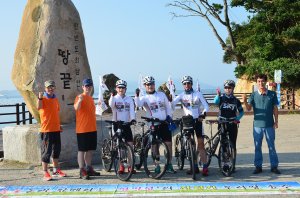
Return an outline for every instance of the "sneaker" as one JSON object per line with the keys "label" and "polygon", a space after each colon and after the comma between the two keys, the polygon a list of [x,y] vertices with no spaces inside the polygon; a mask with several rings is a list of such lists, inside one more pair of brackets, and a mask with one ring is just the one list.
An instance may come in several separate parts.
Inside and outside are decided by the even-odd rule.
{"label": "sneaker", "polygon": [[96,172],[93,168],[92,166],[88,166],[87,169],[87,174],[90,176],[100,176],[100,172]]}
{"label": "sneaker", "polygon": [[88,175],[86,170],[83,168],[81,168],[80,171],[80,178],[85,179],[83,180],[88,180],[89,179],[89,175]]}
{"label": "sneaker", "polygon": [[224,164],[223,169],[224,172],[228,172],[230,170],[230,166],[228,164]]}
{"label": "sneaker", "polygon": [[161,169],[159,165],[156,165],[155,169],[154,173],[155,171],[155,174],[159,174],[161,171]]}
{"label": "sneaker", "polygon": [[120,164],[118,172],[119,174],[123,174],[125,170],[125,167],[121,164]]}
{"label": "sneaker", "polygon": [[166,172],[174,174],[175,173],[177,172],[173,169],[173,168],[172,164],[168,164],[167,167]]}
{"label": "sneaker", "polygon": [[128,172],[132,172],[132,174],[136,174],[136,170],[134,169],[131,170],[131,167],[128,167]]}
{"label": "sneaker", "polygon": [[44,173],[43,179],[44,181],[48,181],[52,180],[52,178],[48,171]]}
{"label": "sneaker", "polygon": [[202,171],[202,175],[204,176],[208,176],[208,171],[209,173],[208,168],[203,168]]}
{"label": "sneaker", "polygon": [[253,170],[253,174],[257,174],[262,173],[262,168],[260,167],[256,167],[254,171]]}
{"label": "sneaker", "polygon": [[281,174],[281,173],[278,169],[277,167],[273,167],[275,168],[271,168],[271,172],[272,172],[276,174]]}
{"label": "sneaker", "polygon": [[57,169],[56,172],[53,172],[52,175],[53,176],[66,177],[66,174],[64,173],[59,169]]}

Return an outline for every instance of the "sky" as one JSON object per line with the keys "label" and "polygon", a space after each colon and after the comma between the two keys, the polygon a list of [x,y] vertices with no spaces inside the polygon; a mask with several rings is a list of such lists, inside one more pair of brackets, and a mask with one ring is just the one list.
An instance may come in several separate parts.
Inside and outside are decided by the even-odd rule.
{"label": "sky", "polygon": [[[124,0],[120,1],[114,0],[72,0],[79,13],[84,33],[88,58],[91,71],[94,81],[101,75],[112,73],[124,80],[138,84],[139,75],[151,75],[159,82],[167,81],[169,74],[174,80],[176,85],[180,85],[180,80],[183,75],[189,75],[193,77],[194,81],[199,80],[201,86],[205,86],[221,87],[225,79],[235,79],[234,73],[235,63],[231,64],[226,64],[222,62],[223,52],[220,45],[205,20],[199,17],[173,18],[170,13],[177,10],[172,7],[165,6],[173,0],[158,0],[154,1],[138,0]],[[0,90],[14,90],[15,87],[11,79],[11,72],[14,61],[14,54],[19,35],[19,31],[23,13],[27,0],[8,0],[1,2],[0,13],[0,23],[2,27],[0,33],[0,65],[1,69],[0,86]],[[229,9],[229,15],[232,20],[239,23],[246,19],[246,13],[240,9]],[[227,34],[225,28],[217,25],[217,29],[222,37],[225,39]]]}

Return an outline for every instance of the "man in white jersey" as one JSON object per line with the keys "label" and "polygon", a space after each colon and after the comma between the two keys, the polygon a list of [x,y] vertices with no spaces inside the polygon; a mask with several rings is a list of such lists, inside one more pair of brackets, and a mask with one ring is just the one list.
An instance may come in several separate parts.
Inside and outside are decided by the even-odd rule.
{"label": "man in white jersey", "polygon": [[[122,121],[131,123],[123,127],[123,133],[125,141],[128,142],[131,147],[133,146],[133,137],[132,132],[130,126],[130,124],[135,124],[136,122],[135,117],[134,104],[133,100],[130,96],[126,96],[127,82],[123,80],[118,80],[116,83],[116,90],[117,94],[114,96],[113,92],[109,100],[109,106],[111,107],[112,111],[112,121]],[[124,173],[124,168],[123,164],[120,164],[119,171],[120,174]],[[114,130],[116,131],[118,126],[114,126]],[[133,170],[131,170],[135,173],[137,171]],[[131,167],[128,167],[128,169],[131,169]]]}
{"label": "man in white jersey", "polygon": [[[146,95],[144,96],[139,97],[139,90],[137,90],[135,100],[137,107],[141,107],[143,106],[146,111],[146,116],[149,117],[156,118],[162,121],[171,120],[172,114],[171,105],[168,99],[164,93],[155,91],[155,79],[151,76],[147,76],[143,79],[143,83],[145,87],[146,91]],[[162,123],[158,131],[158,135],[167,145],[170,152],[169,161],[170,159],[170,164],[168,164],[167,168],[167,172],[172,173],[176,173],[176,170],[175,172],[171,163],[172,157],[172,134],[168,127],[168,123]],[[159,164],[155,171],[157,172],[157,169],[161,170],[160,169]]]}
{"label": "man in white jersey", "polygon": [[[194,123],[194,129],[196,133],[197,139],[197,144],[198,146],[197,151],[199,152],[200,156],[201,162],[203,165],[202,175],[205,176],[209,175],[208,174],[207,159],[206,153],[204,147],[203,134],[204,136],[203,130],[202,121],[209,109],[208,103],[206,101],[201,92],[195,90],[194,91],[192,87],[193,83],[193,80],[191,76],[183,76],[182,81],[181,81],[183,85],[185,91],[180,94],[173,100],[172,104],[173,108],[179,102],[181,102],[183,107],[184,113],[185,115],[189,115],[193,116],[195,122]],[[199,174],[199,169],[197,163],[195,163],[195,172]],[[201,104],[202,104],[204,108],[202,112],[201,110]],[[190,170],[186,172],[191,175],[191,170]]]}

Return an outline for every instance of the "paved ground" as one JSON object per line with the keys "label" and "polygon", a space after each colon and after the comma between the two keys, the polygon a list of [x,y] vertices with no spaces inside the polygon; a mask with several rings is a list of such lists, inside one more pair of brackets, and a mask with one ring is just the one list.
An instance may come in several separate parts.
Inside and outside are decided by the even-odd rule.
{"label": "paved ground", "polygon": [[[197,176],[197,181],[208,182],[251,182],[268,181],[272,182],[279,181],[295,181],[300,182],[300,137],[299,128],[300,115],[279,115],[279,128],[276,133],[276,146],[279,157],[280,163],[279,167],[282,172],[282,175],[276,175],[270,172],[267,146],[265,140],[263,146],[264,158],[263,173],[258,175],[253,175],[253,151],[252,124],[253,116],[249,115],[245,116],[241,121],[239,130],[238,143],[237,169],[235,174],[230,177],[225,177],[218,171],[217,164],[217,160],[213,159],[208,177]],[[15,185],[49,185],[62,184],[112,184],[125,183],[118,180],[113,172],[112,173],[108,173],[102,170],[102,166],[99,164],[95,164],[95,169],[100,170],[102,175],[99,177],[95,177],[88,181],[79,179],[77,167],[66,167],[62,164],[63,169],[69,176],[65,178],[59,178],[49,182],[42,181],[41,167],[13,162],[2,161],[0,164],[0,186]],[[155,182],[167,183],[172,182],[190,182],[192,181],[190,177],[186,175],[185,171],[180,171],[176,174],[166,174],[161,180],[154,180],[147,178],[143,171],[136,173],[128,183],[140,183],[144,182],[148,183]],[[207,126],[204,127],[207,134]],[[211,116],[206,119],[213,119]]]}

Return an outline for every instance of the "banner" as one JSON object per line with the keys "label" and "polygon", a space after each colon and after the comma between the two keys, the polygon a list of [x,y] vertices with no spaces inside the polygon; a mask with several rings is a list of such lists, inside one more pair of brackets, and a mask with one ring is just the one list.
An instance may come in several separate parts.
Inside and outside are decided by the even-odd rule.
{"label": "banner", "polygon": [[108,90],[108,89],[104,82],[103,83],[103,79],[102,76],[99,76],[99,88],[98,101],[96,107],[96,114],[98,115],[102,115],[103,112],[108,109],[108,108],[104,101],[103,96],[104,91]]}

